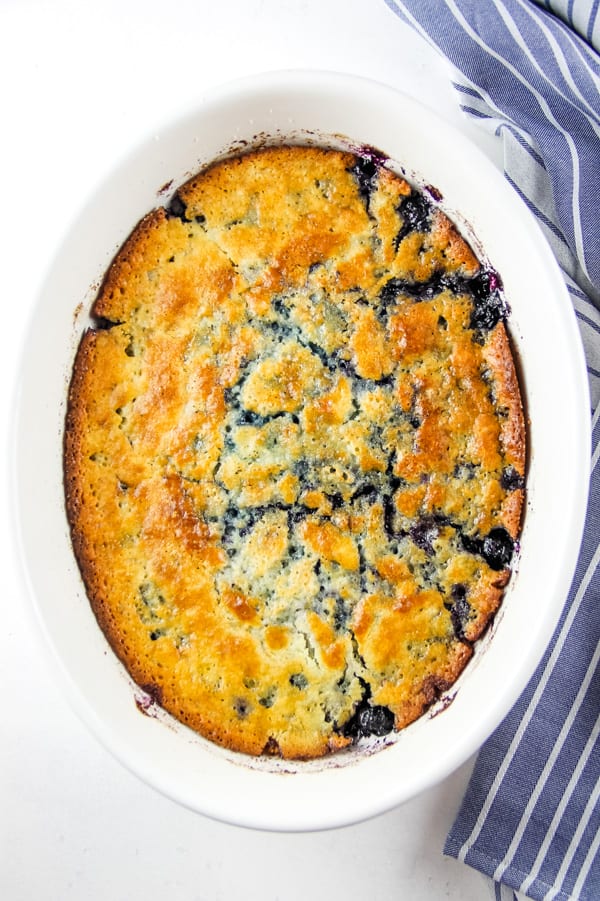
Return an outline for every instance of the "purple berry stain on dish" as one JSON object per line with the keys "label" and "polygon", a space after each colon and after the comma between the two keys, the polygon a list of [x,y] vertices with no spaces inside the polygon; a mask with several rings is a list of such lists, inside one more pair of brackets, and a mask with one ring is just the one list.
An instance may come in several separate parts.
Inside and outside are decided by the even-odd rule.
{"label": "purple berry stain on dish", "polygon": [[136,693],[134,697],[135,703],[139,711],[147,716],[153,717],[157,717],[157,709],[162,705],[162,693],[160,687],[154,684],[144,684],[139,686],[141,691]]}
{"label": "purple berry stain on dish", "polygon": [[443,201],[443,195],[441,191],[432,185],[427,185],[423,188],[430,196],[434,201],[439,202]]}

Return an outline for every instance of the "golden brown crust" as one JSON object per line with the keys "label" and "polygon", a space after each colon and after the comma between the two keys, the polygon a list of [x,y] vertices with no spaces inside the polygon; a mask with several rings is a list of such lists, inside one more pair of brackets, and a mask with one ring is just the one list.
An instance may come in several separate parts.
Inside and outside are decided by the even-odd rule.
{"label": "golden brown crust", "polygon": [[92,311],[98,325],[84,334],[73,370],[65,433],[65,495],[74,549],[98,623],[134,679],[175,716],[216,743],[244,752],[306,759],[335,751],[360,737],[406,726],[456,679],[501,600],[510,572],[511,545],[518,534],[524,490],[525,432],[517,379],[504,323],[501,296],[457,230],[442,212],[389,169],[349,153],[282,146],[217,163],[180,188],[176,205],[149,213],[125,243],[106,276]]}

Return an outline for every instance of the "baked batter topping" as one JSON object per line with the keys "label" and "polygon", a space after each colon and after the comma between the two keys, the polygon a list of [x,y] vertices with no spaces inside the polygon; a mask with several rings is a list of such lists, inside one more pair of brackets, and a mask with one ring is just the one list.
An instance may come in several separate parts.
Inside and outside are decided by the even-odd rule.
{"label": "baked batter topping", "polygon": [[374,155],[303,147],[274,147],[217,162],[181,187],[169,208],[154,210],[138,225],[113,262],[93,308],[94,325],[83,335],[71,382],[65,440],[65,486],[74,548],[94,611],[113,648],[138,684],[146,686],[167,710],[208,738],[239,751],[296,758],[321,756],[368,735],[384,735],[411,722],[456,679],[502,598],[518,531],[524,490],[525,436],[518,384],[504,323],[507,311],[497,274],[483,267],[442,210]]}

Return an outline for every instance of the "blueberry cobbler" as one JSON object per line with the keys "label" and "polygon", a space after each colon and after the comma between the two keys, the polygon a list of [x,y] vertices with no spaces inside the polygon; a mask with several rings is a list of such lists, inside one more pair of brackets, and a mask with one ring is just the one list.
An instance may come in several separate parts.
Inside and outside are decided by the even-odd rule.
{"label": "blueberry cobbler", "polygon": [[483,266],[432,197],[409,184],[375,153],[280,145],[218,161],[182,186],[168,207],[155,209],[140,222],[117,255],[101,287],[76,357],[69,394],[64,454],[66,502],[75,553],[94,612],[112,647],[133,678],[159,705],[210,740],[246,754],[310,759],[407,726],[456,680],[503,597],[518,534],[524,493],[525,431],[518,383],[504,323],[507,311],[497,273]]}

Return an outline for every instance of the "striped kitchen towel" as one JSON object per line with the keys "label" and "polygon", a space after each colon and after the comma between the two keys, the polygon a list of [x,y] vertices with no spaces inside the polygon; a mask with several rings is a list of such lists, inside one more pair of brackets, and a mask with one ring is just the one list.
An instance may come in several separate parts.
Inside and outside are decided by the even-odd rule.
{"label": "striped kitchen towel", "polygon": [[592,401],[593,454],[589,505],[581,552],[568,600],[548,650],[522,697],[479,754],[462,806],[446,841],[445,851],[492,877],[497,898],[512,898],[515,890],[535,899],[600,900],[600,212],[600,0],[386,0],[388,6],[448,58],[461,109],[503,140],[505,175],[539,222],[561,266],[579,324],[586,354]]}

